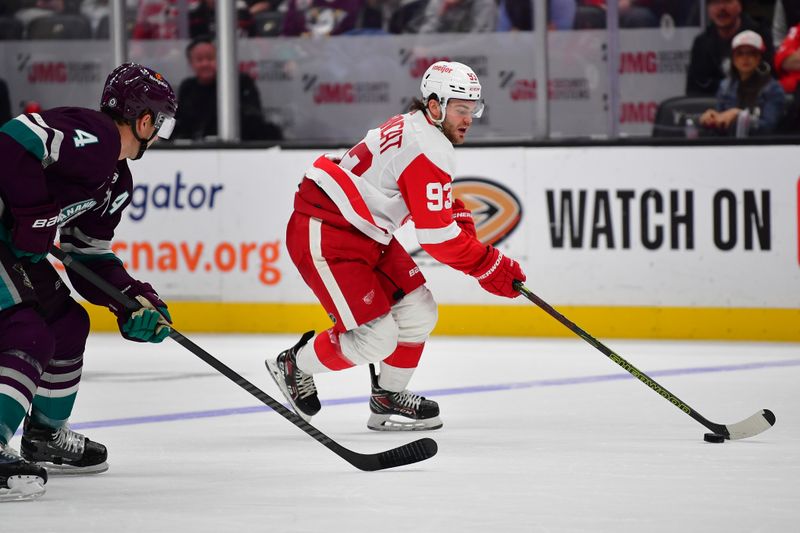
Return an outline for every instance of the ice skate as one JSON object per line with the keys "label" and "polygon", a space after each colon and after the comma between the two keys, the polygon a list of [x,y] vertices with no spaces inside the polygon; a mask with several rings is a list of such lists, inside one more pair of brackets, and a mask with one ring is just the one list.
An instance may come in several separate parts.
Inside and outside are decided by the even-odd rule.
{"label": "ice skate", "polygon": [[[378,384],[378,378],[373,365],[370,365],[372,392],[369,404],[371,412],[367,425],[369,429],[380,431],[414,431],[439,429],[443,425],[439,417],[439,408],[437,403],[406,390],[399,392],[392,392],[380,388]],[[398,420],[392,416],[403,417]]]}
{"label": "ice skate", "polygon": [[35,423],[30,417],[26,417],[22,439],[21,453],[23,458],[46,468],[50,475],[70,475],[93,474],[104,472],[108,469],[107,458],[107,450],[104,445],[90,440],[83,435],[71,430],[67,424],[55,430]]}
{"label": "ice skate", "polygon": [[305,373],[296,366],[296,354],[314,335],[314,331],[309,331],[304,334],[295,346],[280,353],[276,359],[267,359],[265,363],[272,377],[296,413],[307,422],[319,411],[321,407],[312,375]]}
{"label": "ice skate", "polygon": [[16,450],[7,445],[0,444],[0,502],[33,500],[42,496],[46,490],[44,486],[47,481],[47,472],[43,467],[29,462],[23,459]]}

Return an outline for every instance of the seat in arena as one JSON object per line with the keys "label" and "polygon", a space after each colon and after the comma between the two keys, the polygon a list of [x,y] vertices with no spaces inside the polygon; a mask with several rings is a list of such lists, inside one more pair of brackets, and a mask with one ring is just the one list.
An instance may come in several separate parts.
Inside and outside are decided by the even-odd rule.
{"label": "seat in arena", "polygon": [[92,38],[91,24],[85,17],[75,14],[56,14],[36,18],[31,21],[28,26],[28,39],[54,39],[58,40],[77,39],[88,39]]}

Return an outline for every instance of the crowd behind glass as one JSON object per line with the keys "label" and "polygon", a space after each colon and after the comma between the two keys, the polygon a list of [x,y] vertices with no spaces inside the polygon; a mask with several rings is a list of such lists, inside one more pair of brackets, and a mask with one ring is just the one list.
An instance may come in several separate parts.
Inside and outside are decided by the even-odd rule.
{"label": "crowd behind glass", "polygon": [[[687,72],[685,93],[661,103],[653,131],[654,136],[702,137],[717,136],[793,135],[800,131],[800,99],[795,96],[800,78],[800,0],[617,0],[619,32],[642,28],[697,27]],[[329,36],[372,35],[530,31],[534,28],[534,0],[234,0],[239,38],[324,37]],[[196,102],[195,109],[215,108],[215,0],[124,0],[127,35],[132,40],[189,40],[184,52],[195,76],[191,80],[172,80],[184,100]],[[0,5],[0,40],[109,39],[110,0],[4,0]],[[548,31],[600,30],[607,27],[607,0],[547,0]],[[242,139],[282,140],[280,127],[263,119],[258,90],[244,73],[240,76]],[[201,139],[216,129],[216,116],[201,121],[195,116],[191,125],[188,117],[178,117],[177,138]],[[7,90],[0,75],[0,124],[19,112],[47,107],[49,103],[32,101],[11,107]]]}

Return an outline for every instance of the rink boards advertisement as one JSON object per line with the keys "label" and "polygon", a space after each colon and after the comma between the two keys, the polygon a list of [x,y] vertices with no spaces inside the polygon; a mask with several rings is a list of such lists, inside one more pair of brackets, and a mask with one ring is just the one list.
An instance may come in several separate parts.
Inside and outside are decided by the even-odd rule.
{"label": "rink boards advertisement", "polygon": [[[550,304],[570,313],[598,335],[715,338],[800,339],[800,245],[798,241],[800,173],[792,147],[738,147],[514,148],[458,148],[454,192],[473,210],[480,238],[520,261],[528,277],[527,286]],[[114,241],[114,249],[135,277],[151,282],[183,319],[187,329],[220,328],[233,331],[292,331],[313,325],[327,328],[326,317],[290,261],[285,246],[285,230],[298,182],[318,151],[268,149],[264,150],[155,150],[132,165],[136,186]],[[475,280],[432,260],[417,244],[409,223],[397,235],[419,264],[441,308],[440,331],[459,334],[561,335],[569,332],[522,300],[500,299],[482,291]],[[488,305],[498,320],[483,320]]]}

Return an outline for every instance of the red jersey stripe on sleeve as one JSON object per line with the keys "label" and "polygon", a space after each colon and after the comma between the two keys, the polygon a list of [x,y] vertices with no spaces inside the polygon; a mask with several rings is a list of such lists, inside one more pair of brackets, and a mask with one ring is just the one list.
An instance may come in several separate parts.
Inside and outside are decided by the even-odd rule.
{"label": "red jersey stripe on sleeve", "polygon": [[458,236],[453,239],[437,244],[422,244],[422,248],[432,257],[438,261],[464,273],[469,274],[476,269],[478,265],[482,262],[487,252],[487,247],[475,238],[469,235],[465,232],[461,231]]}

